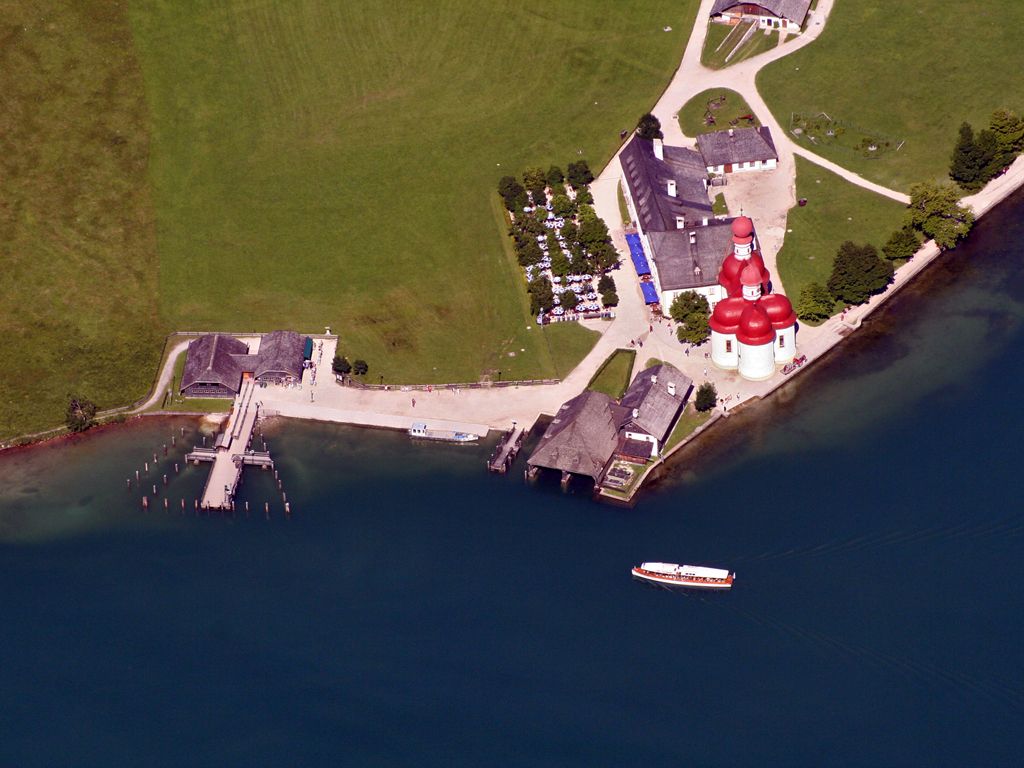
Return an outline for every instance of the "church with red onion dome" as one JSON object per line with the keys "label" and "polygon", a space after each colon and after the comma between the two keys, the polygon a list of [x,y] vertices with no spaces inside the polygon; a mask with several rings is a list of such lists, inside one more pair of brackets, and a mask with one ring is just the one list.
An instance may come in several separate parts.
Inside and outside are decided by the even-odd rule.
{"label": "church with red onion dome", "polygon": [[713,364],[724,370],[737,370],[744,379],[762,380],[772,377],[778,365],[790,363],[796,355],[795,337],[797,320],[790,301],[784,295],[771,292],[771,279],[760,252],[751,218],[741,215],[732,222],[732,249],[723,262],[718,277],[718,282],[727,297],[716,303],[710,319]]}

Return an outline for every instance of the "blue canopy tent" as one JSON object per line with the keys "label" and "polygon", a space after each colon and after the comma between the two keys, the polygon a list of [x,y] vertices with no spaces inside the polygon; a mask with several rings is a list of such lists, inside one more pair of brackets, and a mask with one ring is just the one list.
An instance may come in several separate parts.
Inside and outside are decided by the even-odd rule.
{"label": "blue canopy tent", "polygon": [[637,273],[640,277],[652,274],[646,257],[639,234],[626,234],[626,240],[629,248],[632,261]]}
{"label": "blue canopy tent", "polygon": [[654,284],[650,282],[641,282],[641,287],[646,305],[655,304],[659,303],[659,299]]}

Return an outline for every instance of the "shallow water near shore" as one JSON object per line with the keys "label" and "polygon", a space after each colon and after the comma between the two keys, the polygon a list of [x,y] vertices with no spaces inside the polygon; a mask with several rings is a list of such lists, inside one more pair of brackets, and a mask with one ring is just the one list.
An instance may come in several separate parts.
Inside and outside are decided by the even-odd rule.
{"label": "shallow water near shore", "polygon": [[[268,424],[267,437],[294,513],[287,519],[272,474],[249,469],[234,516],[197,516],[188,505],[200,492],[207,467],[172,470],[198,434],[194,420],[145,420],[66,443],[0,456],[0,763],[20,765],[630,765],[677,760],[699,765],[988,765],[1017,763],[1024,698],[1020,569],[1024,540],[1018,441],[1024,422],[1013,388],[1024,372],[1024,196],[1019,195],[980,222],[969,244],[947,255],[829,358],[767,402],[725,419],[715,438],[685,453],[633,510],[602,506],[550,483],[529,487],[518,472],[499,478],[483,471],[489,446],[411,444],[403,434],[283,421]],[[658,589],[630,580],[629,567],[645,558],[733,567],[739,576],[732,593],[708,595]],[[124,482],[157,452],[158,503],[146,513]]]}

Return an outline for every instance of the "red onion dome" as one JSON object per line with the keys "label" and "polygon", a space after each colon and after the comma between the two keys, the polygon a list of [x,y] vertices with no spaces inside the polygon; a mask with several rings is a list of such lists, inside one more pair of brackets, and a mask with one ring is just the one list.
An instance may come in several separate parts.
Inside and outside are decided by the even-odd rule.
{"label": "red onion dome", "polygon": [[747,259],[738,259],[733,252],[724,259],[718,275],[718,282],[726,291],[729,296],[742,296],[741,274],[747,265],[753,265],[761,274],[760,284],[765,285],[770,282],[770,274],[766,268],[762,257],[759,251],[753,251]]}
{"label": "red onion dome", "polygon": [[740,216],[733,220],[731,226],[734,242],[749,242],[754,232],[754,228],[752,220],[746,216]]}
{"label": "red onion dome", "polygon": [[741,271],[740,276],[740,281],[743,286],[759,286],[763,284],[763,275],[761,270],[755,265],[748,260],[748,262]]}
{"label": "red onion dome", "polygon": [[771,322],[766,312],[759,302],[747,302],[740,319],[740,323],[737,333],[737,340],[741,343],[751,346],[758,346],[773,343],[775,335]]}
{"label": "red onion dome", "polygon": [[770,319],[773,328],[777,330],[794,326],[797,321],[797,317],[788,298],[782,294],[770,294],[761,298],[760,303]]}
{"label": "red onion dome", "polygon": [[716,305],[709,322],[711,329],[719,333],[728,334],[735,334],[739,326],[742,314],[747,302],[740,298],[725,298]]}

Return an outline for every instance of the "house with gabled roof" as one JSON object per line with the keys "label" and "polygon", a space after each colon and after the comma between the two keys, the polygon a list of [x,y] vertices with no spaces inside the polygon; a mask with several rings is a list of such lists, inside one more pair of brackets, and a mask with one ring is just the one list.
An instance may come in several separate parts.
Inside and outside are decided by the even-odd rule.
{"label": "house with gabled roof", "polygon": [[715,175],[760,170],[771,170],[777,167],[778,155],[770,130],[765,126],[744,128],[730,128],[726,130],[710,132],[697,136],[697,147],[708,173]]}
{"label": "house with gabled roof", "polygon": [[306,338],[293,331],[275,331],[261,336],[257,353],[250,353],[249,345],[234,337],[223,334],[209,334],[198,337],[189,344],[179,390],[185,397],[206,397],[233,398],[240,390],[244,379],[253,378],[260,382],[289,383],[301,380],[305,360]]}
{"label": "house with gabled roof", "polygon": [[712,21],[735,25],[745,21],[754,21],[759,28],[783,30],[791,32],[800,32],[808,15],[812,0],[759,0],[755,2],[744,2],[740,0],[716,0],[711,8],[710,15]]}

